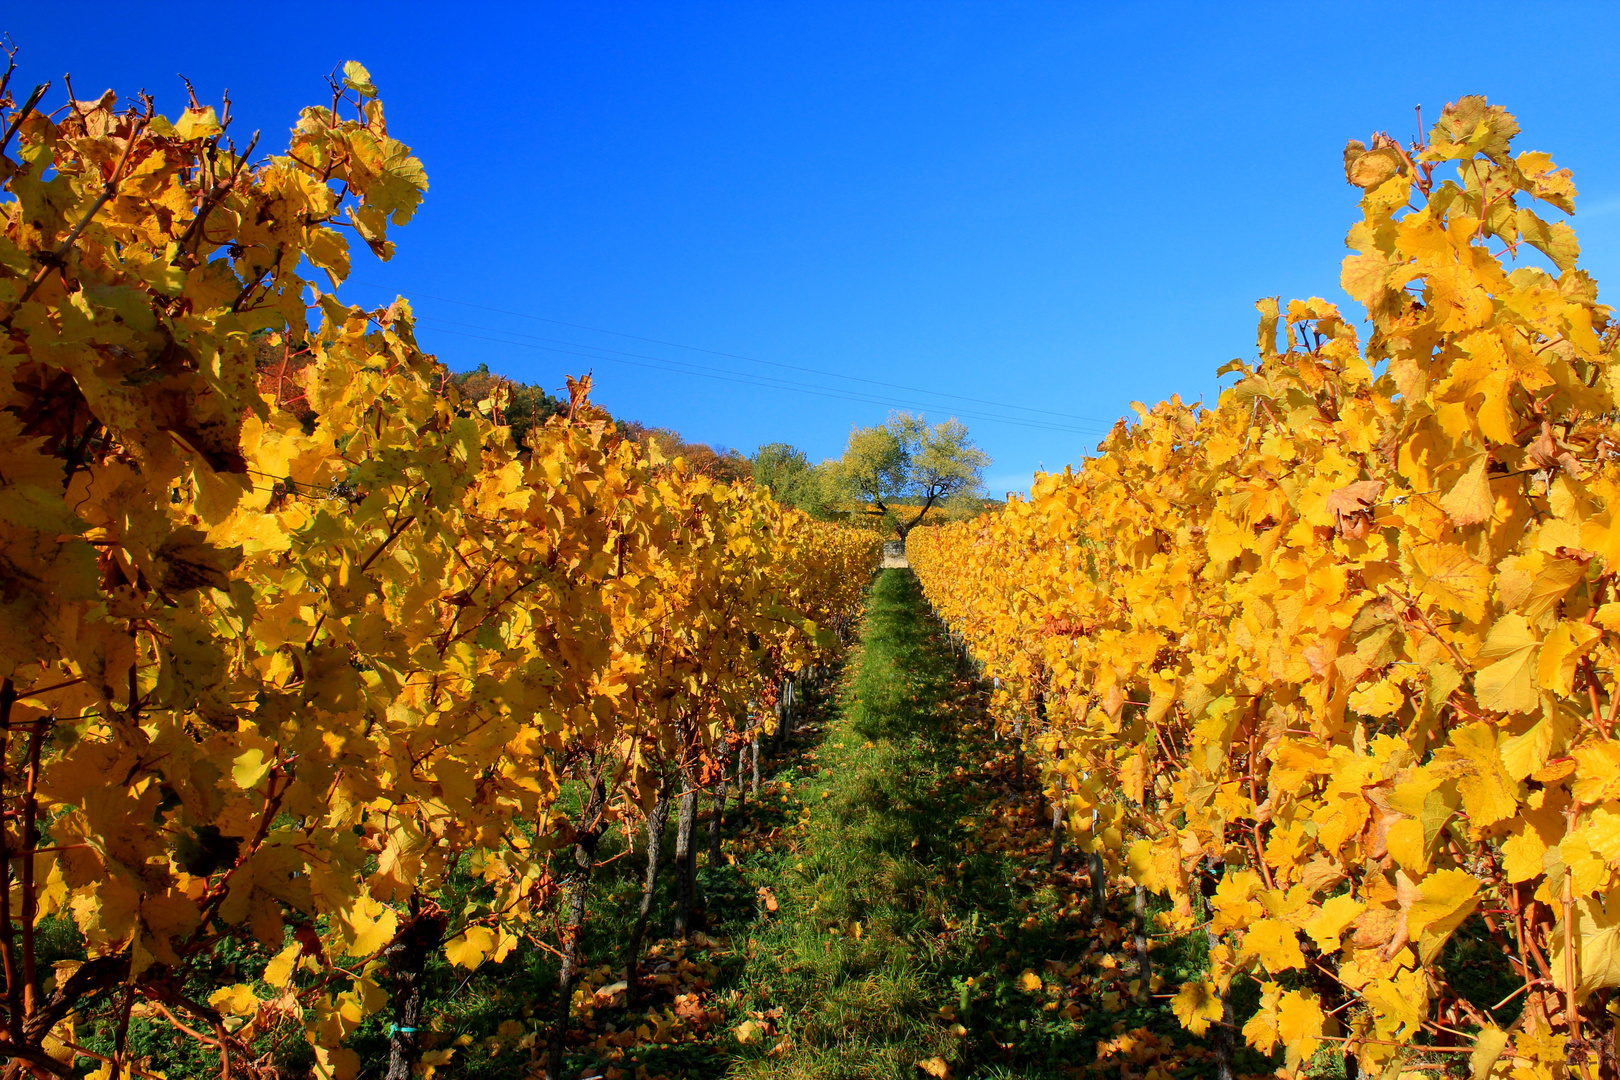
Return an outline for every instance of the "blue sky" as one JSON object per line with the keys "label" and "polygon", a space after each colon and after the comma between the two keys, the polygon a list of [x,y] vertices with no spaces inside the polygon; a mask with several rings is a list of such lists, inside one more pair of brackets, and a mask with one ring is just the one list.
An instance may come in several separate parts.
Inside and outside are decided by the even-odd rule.
{"label": "blue sky", "polygon": [[25,85],[69,71],[80,94],[148,87],[171,116],[182,108],[181,71],[209,98],[229,88],[242,131],[264,128],[263,147],[279,147],[300,106],[323,100],[325,74],[347,58],[367,64],[387,106],[391,130],[423,158],[433,187],[389,265],[360,254],[345,299],[370,306],[401,292],[417,305],[425,345],[456,369],[480,364],[549,387],[594,367],[600,400],[617,414],[748,451],[763,442],[790,441],[817,458],[837,454],[851,425],[878,423],[895,404],[963,418],[995,462],[987,475],[993,492],[1026,487],[1032,470],[1079,460],[1131,400],[1213,397],[1220,363],[1253,354],[1254,300],[1264,295],[1341,297],[1336,280],[1356,197],[1341,176],[1343,142],[1383,128],[1403,138],[1463,93],[1482,93],[1519,115],[1521,149],[1544,149],[1575,172],[1583,262],[1603,283],[1620,264],[1620,69],[1614,51],[1620,6],[1591,4],[824,4],[335,4],[302,10],[223,4],[168,14],[134,3],[76,8],[71,33],[51,5],[18,5],[0,18],[19,45]]}

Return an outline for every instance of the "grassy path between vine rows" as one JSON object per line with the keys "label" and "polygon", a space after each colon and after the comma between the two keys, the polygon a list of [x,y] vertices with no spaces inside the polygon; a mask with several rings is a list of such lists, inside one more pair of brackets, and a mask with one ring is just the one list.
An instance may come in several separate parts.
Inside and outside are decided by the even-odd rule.
{"label": "grassy path between vine rows", "polygon": [[[888,569],[876,581],[834,719],[777,796],[798,805],[805,829],[792,848],[753,858],[745,870],[751,885],[769,890],[779,906],[750,929],[734,928],[731,947],[743,958],[727,1005],[730,1019],[727,1075],[822,1078],[951,1076],[1014,1077],[1144,1074],[1157,1065],[1166,1076],[1207,1071],[1202,1050],[1187,1044],[1162,997],[1137,1007],[1129,995],[1134,968],[1123,928],[1109,921],[1093,929],[1078,856],[1062,870],[1049,867],[1046,826],[1033,789],[1016,790],[1007,746],[989,743],[984,689],[962,674],[910,571]],[[1187,976],[1173,946],[1155,955],[1168,988]]]}

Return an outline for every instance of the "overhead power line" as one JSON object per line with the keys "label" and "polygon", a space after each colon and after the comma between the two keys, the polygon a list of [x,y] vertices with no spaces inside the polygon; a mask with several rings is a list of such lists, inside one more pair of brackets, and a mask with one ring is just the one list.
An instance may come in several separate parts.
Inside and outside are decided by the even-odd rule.
{"label": "overhead power line", "polygon": [[[612,356],[543,344],[528,340],[512,340],[512,337],[528,337],[499,329],[423,316],[419,321],[433,332],[571,356],[594,361],[632,366],[768,389],[781,390],[833,399],[904,408],[926,408],[927,404],[855,392],[700,366],[687,361],[668,361],[660,358],[609,350]],[[965,419],[1096,437],[1100,437],[1100,431],[1026,418],[1000,416],[979,411],[955,410],[958,415]],[[447,329],[441,323],[468,328],[461,330]],[[490,334],[512,335],[498,338]],[[487,333],[469,333],[468,329]]]}
{"label": "overhead power line", "polygon": [[[800,392],[814,392],[822,396],[907,408],[934,408],[938,405],[827,387],[772,376],[754,375],[668,358],[546,338],[429,315],[421,317],[421,321],[444,333],[456,333],[435,324],[444,324],[506,336],[486,339],[608,362],[620,362],[689,374],[720,378],[749,385]],[[1022,417],[1005,417],[980,411],[970,412],[958,409],[961,416],[1085,434],[1104,429],[1090,425],[1068,425]],[[507,337],[525,339],[520,341],[506,341]]]}
{"label": "overhead power line", "polygon": [[[851,375],[824,369],[759,358],[554,319],[469,301],[413,291],[412,296],[529,320],[730,359],[892,389],[1053,417],[1063,420],[1099,425],[1105,430],[1110,429],[1116,420],[1056,411]],[[350,278],[350,283],[391,292],[390,287],[374,282]],[[598,348],[593,346],[564,343],[586,348]]]}

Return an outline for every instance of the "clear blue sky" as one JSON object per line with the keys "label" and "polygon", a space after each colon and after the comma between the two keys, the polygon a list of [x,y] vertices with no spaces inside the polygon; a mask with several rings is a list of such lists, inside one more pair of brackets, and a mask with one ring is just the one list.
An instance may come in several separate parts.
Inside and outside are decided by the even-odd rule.
{"label": "clear blue sky", "polygon": [[[1458,95],[1481,92],[1519,115],[1522,147],[1544,149],[1575,171],[1583,261],[1604,283],[1620,265],[1620,66],[1615,53],[1620,7],[1612,4],[851,4],[823,3],[238,6],[81,5],[68,25],[53,4],[12,5],[0,21],[21,46],[24,84],[70,71],[80,95],[149,87],[170,116],[182,108],[181,71],[209,98],[229,87],[243,133],[263,127],[266,147],[280,147],[298,107],[324,99],[324,74],[351,57],[371,68],[395,133],[424,159],[433,187],[390,265],[360,257],[346,299],[372,305],[399,291],[417,303],[425,345],[458,370],[481,363],[520,379],[560,388],[565,373],[595,368],[601,401],[617,414],[751,452],[760,442],[791,441],[817,458],[837,454],[851,425],[879,422],[894,402],[963,418],[995,460],[988,479],[997,493],[1086,454],[1130,401],[1214,395],[1216,366],[1252,352],[1255,298],[1339,294],[1338,265],[1356,201],[1339,165],[1344,140],[1384,128],[1404,138]],[[756,385],[763,376],[813,384],[830,397]],[[993,423],[989,415],[1055,424],[1064,430]],[[695,363],[739,382],[675,371]],[[735,354],[724,357],[601,331]]]}

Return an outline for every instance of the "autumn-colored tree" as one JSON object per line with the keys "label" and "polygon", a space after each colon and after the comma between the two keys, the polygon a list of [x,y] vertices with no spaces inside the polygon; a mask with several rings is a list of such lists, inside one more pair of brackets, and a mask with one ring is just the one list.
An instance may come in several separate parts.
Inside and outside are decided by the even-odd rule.
{"label": "autumn-colored tree", "polygon": [[499,406],[492,414],[493,420],[510,428],[515,441],[522,447],[531,448],[538,428],[564,409],[563,402],[539,386],[521,383],[491,371],[486,363],[481,363],[476,369],[458,373],[450,377],[463,399],[474,402],[499,399]]}
{"label": "autumn-colored tree", "polygon": [[752,476],[749,460],[734,448],[714,447],[704,443],[687,441],[678,433],[666,428],[653,428],[636,421],[626,421],[622,426],[625,435],[636,442],[656,447],[656,452],[666,458],[682,458],[694,472],[724,483],[734,483]]}

